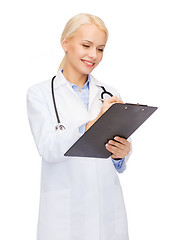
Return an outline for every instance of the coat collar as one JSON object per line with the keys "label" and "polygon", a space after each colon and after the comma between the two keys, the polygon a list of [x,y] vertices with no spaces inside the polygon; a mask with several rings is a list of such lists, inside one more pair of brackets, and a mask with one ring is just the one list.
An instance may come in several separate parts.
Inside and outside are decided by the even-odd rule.
{"label": "coat collar", "polygon": [[[61,71],[61,69],[59,69],[56,75],[54,86],[55,90],[61,86],[64,85],[68,84],[68,82],[65,78]],[[95,85],[99,87],[102,86],[102,83],[95,78],[90,74],[89,73],[90,82],[90,86]]]}

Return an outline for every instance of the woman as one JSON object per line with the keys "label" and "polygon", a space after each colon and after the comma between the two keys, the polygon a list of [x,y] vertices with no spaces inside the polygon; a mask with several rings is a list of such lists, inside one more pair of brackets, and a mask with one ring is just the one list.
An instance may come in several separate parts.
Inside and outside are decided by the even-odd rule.
{"label": "woman", "polygon": [[[127,221],[121,187],[116,171],[123,172],[130,149],[130,142],[120,137],[111,140],[105,145],[106,149],[112,153],[111,157],[106,159],[94,158],[65,157],[64,154],[79,137],[92,126],[92,125],[113,103],[122,103],[116,90],[98,81],[90,74],[95,67],[101,62],[108,36],[108,32],[102,20],[95,16],[88,14],[79,14],[70,19],[66,25],[61,38],[61,44],[65,52],[65,56],[60,66],[54,81],[54,89],[58,112],[61,120],[62,128],[56,128],[56,117],[52,99],[51,88],[51,80],[40,83],[29,88],[27,95],[28,116],[33,136],[39,152],[42,157],[42,171],[40,204],[37,239],[40,240],[128,240]],[[113,96],[103,102],[99,100],[102,90],[101,86],[105,87],[107,91],[111,92]]]}

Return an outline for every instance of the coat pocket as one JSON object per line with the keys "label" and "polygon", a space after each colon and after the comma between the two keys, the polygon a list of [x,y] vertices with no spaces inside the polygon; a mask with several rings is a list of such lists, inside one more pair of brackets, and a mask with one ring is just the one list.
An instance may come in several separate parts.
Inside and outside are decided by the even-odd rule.
{"label": "coat pocket", "polygon": [[70,189],[63,189],[65,190],[57,191],[53,191],[45,192],[41,193],[40,206],[39,214],[38,231],[38,240],[50,240],[69,239],[70,228]]}
{"label": "coat pocket", "polygon": [[113,239],[115,240],[119,240],[123,239],[128,240],[128,239],[127,218],[125,208],[123,196],[121,186],[116,184],[115,185],[107,187],[102,190],[102,196],[100,208],[101,210],[101,228],[103,239],[109,240]]}
{"label": "coat pocket", "polygon": [[120,239],[124,239],[127,240],[128,238],[128,229],[127,216],[125,206],[124,199],[122,191],[121,186],[117,185],[115,188],[115,232],[117,237],[120,237]]}

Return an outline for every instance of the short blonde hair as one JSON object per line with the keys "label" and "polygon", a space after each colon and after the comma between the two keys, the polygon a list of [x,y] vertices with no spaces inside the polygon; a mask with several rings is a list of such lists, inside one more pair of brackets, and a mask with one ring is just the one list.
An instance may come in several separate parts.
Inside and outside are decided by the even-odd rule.
{"label": "short blonde hair", "polygon": [[[87,13],[83,13],[76,15],[69,20],[65,26],[65,27],[61,36],[60,42],[62,43],[63,39],[66,38],[70,38],[74,37],[77,31],[80,27],[81,26],[87,24],[95,24],[98,28],[106,33],[107,38],[108,40],[108,31],[106,27],[104,22],[98,17]],[[64,67],[65,61],[65,55],[59,67],[59,69],[62,69]]]}

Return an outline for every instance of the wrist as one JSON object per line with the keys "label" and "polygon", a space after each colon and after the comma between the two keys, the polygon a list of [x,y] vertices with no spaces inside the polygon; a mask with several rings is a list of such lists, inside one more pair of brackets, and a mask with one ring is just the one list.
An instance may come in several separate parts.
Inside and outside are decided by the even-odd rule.
{"label": "wrist", "polygon": [[112,158],[113,160],[118,161],[124,159],[122,158]]}
{"label": "wrist", "polygon": [[124,162],[125,158],[126,157],[120,158],[114,158],[110,157],[114,160],[117,161],[123,160]]}
{"label": "wrist", "polygon": [[98,117],[91,121],[87,123],[85,127],[85,131],[87,131],[99,118],[99,114]]}

